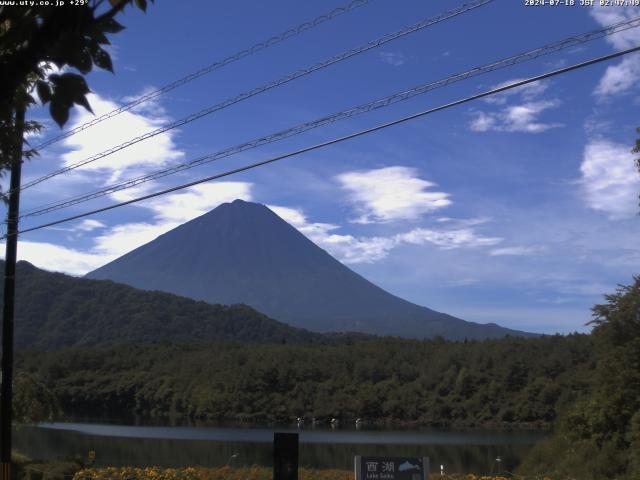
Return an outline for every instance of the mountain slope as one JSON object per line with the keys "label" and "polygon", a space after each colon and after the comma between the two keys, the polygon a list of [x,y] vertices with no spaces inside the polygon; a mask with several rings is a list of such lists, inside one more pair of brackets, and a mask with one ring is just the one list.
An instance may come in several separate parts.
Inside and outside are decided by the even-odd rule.
{"label": "mountain slope", "polygon": [[212,303],[245,303],[272,317],[296,326],[318,331],[350,331],[421,338],[439,335],[451,339],[499,337],[508,334],[524,334],[492,324],[485,325],[469,322],[408,302],[381,289],[340,263],[263,205],[236,200],[182,225],[87,275],[94,279],[109,279],[144,289],[165,291]]}
{"label": "mountain slope", "polygon": [[[289,341],[331,341],[319,335],[275,321],[245,305],[213,305],[167,293],[142,291],[129,286],[106,281],[92,280],[43,271],[26,262],[18,262],[17,269],[15,335],[16,347],[49,350],[69,346],[107,345],[161,341],[179,342],[223,339],[281,343]],[[0,268],[4,268],[4,262],[0,260]]]}

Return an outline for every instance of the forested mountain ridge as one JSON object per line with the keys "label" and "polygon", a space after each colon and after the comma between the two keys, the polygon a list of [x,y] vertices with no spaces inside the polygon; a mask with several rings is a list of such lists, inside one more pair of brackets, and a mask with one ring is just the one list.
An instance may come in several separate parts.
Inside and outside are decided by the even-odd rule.
{"label": "forested mountain ridge", "polygon": [[[22,261],[17,264],[16,289],[15,338],[16,348],[53,349],[68,346],[85,346],[156,341],[203,341],[218,339],[273,342],[294,341],[331,341],[331,337],[324,336],[287,325],[272,319],[245,305],[214,305],[162,292],[144,291],[109,281],[93,280],[44,271]],[[0,268],[4,268],[4,262],[0,260]]]}
{"label": "forested mountain ridge", "polygon": [[17,362],[20,368],[44,383],[56,394],[67,414],[95,417],[106,411],[113,415],[209,421],[234,420],[265,422],[290,422],[299,416],[326,418],[336,417],[350,422],[357,417],[376,422],[397,422],[432,426],[549,427],[554,419],[588,389],[594,361],[590,336],[577,334],[565,337],[554,336],[531,339],[508,338],[478,342],[448,342],[441,339],[420,341],[386,337],[339,344],[265,344],[230,342],[190,345],[160,343],[109,347],[64,349],[53,352],[23,352]]}
{"label": "forested mountain ridge", "polygon": [[409,302],[382,289],[339,262],[264,205],[237,200],[220,205],[213,210],[178,227],[88,274],[88,278],[109,279],[143,289],[164,291],[212,303],[244,303],[276,319],[298,327],[320,332],[337,331],[356,331],[370,334],[399,336],[409,338],[428,338],[439,336],[452,340],[496,338],[508,335],[532,335],[496,325],[470,322]]}

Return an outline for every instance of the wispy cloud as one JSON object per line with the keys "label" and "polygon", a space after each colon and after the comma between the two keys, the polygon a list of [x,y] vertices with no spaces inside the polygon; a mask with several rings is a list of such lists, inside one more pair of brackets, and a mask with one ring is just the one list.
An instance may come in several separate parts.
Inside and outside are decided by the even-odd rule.
{"label": "wispy cloud", "polygon": [[78,224],[71,228],[75,230],[86,232],[90,232],[94,230],[107,227],[104,223],[97,220],[91,219],[84,219]]}
{"label": "wispy cloud", "polygon": [[503,239],[498,237],[488,237],[478,234],[474,229],[469,228],[446,230],[439,230],[428,228],[418,228],[405,233],[394,236],[398,242],[420,245],[432,244],[442,249],[472,248],[492,246],[502,242]]}
{"label": "wispy cloud", "polygon": [[[526,84],[482,99],[485,103],[499,105],[505,105],[511,99],[515,97],[528,102],[537,99],[549,89],[549,82],[537,81],[532,83]],[[491,87],[493,89],[501,88],[525,80],[521,78],[517,78],[502,82]]]}
{"label": "wispy cloud", "polygon": [[490,256],[519,256],[538,255],[544,252],[545,248],[542,246],[536,245],[531,246],[520,246],[506,247],[494,249],[490,251]]}
{"label": "wispy cloud", "polygon": [[[547,99],[541,98],[548,88],[549,83],[536,82],[506,91],[493,97],[488,97],[485,102],[499,108],[495,111],[472,110],[473,118],[470,124],[471,130],[477,132],[497,131],[507,132],[540,133],[553,128],[563,127],[563,123],[553,122],[544,122],[538,119],[542,113],[560,105],[560,99]],[[518,79],[500,83],[492,88],[496,88],[516,83]]]}
{"label": "wispy cloud", "polygon": [[[596,5],[589,9],[590,15],[595,19],[598,24],[605,26],[625,21],[637,17],[638,13],[637,7],[631,6],[604,6]],[[604,39],[615,48],[622,49],[629,48],[637,45],[640,41],[640,31],[636,28],[631,28],[608,36]]]}
{"label": "wispy cloud", "polygon": [[[637,85],[637,79],[640,74],[640,57],[635,54],[624,58],[620,63],[608,67],[594,91],[595,95],[602,99],[628,92]],[[637,7],[629,6],[624,7],[616,5],[606,6],[597,5],[590,9],[590,14],[600,26],[604,26],[635,18],[638,14]],[[606,37],[606,41],[616,49],[626,49],[640,44],[640,29],[632,28]]]}
{"label": "wispy cloud", "polygon": [[270,205],[269,208],[304,234],[312,241],[328,251],[332,255],[347,264],[374,263],[387,257],[393,249],[402,245],[431,245],[439,249],[448,250],[463,248],[469,249],[493,246],[501,242],[503,238],[493,237],[487,237],[478,233],[471,227],[463,228],[458,227],[440,228],[416,228],[406,232],[385,236],[359,236],[347,235],[336,233],[342,227],[334,224],[310,222],[301,209]]}
{"label": "wispy cloud", "polygon": [[400,220],[415,220],[422,216],[452,204],[448,193],[430,190],[437,184],[420,178],[416,169],[402,166],[393,166],[378,169],[346,172],[335,177],[341,186],[348,192],[350,201],[354,205],[359,216],[353,222],[358,223],[389,222]]}
{"label": "wispy cloud", "polygon": [[339,234],[335,232],[341,227],[335,224],[310,222],[307,218],[302,209],[272,205],[267,206],[284,220],[292,225],[312,241],[329,252],[333,256],[345,263],[355,264],[360,263],[373,263],[386,257],[391,249],[395,247],[396,243],[395,239],[390,237],[357,237],[350,235]]}
{"label": "wispy cloud", "polygon": [[636,55],[625,58],[618,64],[607,67],[605,73],[594,90],[594,94],[601,98],[621,94],[628,91],[637,84],[637,80],[640,75],[640,58]]}
{"label": "wispy cloud", "polygon": [[407,61],[407,57],[404,53],[398,52],[383,51],[379,53],[379,57],[381,60],[383,62],[393,66],[401,66]]}

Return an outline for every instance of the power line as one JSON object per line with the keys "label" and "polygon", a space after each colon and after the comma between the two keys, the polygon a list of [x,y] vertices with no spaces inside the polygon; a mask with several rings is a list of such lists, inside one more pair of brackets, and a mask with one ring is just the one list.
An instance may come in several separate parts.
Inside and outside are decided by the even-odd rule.
{"label": "power line", "polygon": [[27,210],[20,219],[45,214],[137,186],[144,183],[225,158],[247,150],[297,135],[307,131],[367,112],[394,104],[465,79],[521,63],[580,44],[640,26],[640,17],[615,24],[603,28],[567,38],[526,52],[515,55],[432,82],[425,84],[345,110],[268,135],[239,144],[198,158],[104,187],[98,190]]}
{"label": "power line", "polygon": [[[373,127],[304,148],[265,160],[240,167],[146,195],[129,200],[58,220],[25,229],[14,234],[17,235],[53,226],[142,201],[177,191],[200,184],[246,171],[278,161],[339,143],[371,133],[443,110],[531,83],[606,61],[635,52],[640,51],[640,45],[639,46],[620,51],[549,72],[477,94],[436,107],[413,114]],[[5,239],[10,235],[3,235],[0,239]]]}
{"label": "power line", "polygon": [[307,68],[298,70],[279,79],[268,83],[212,106],[206,108],[181,119],[170,123],[120,144],[88,158],[44,175],[24,184],[20,190],[24,190],[49,179],[103,158],[147,139],[189,123],[212,113],[223,109],[264,92],[292,81],[380,46],[397,39],[483,6],[495,0],[475,0],[436,16],[428,18],[410,26],[390,34],[385,35],[364,45],[348,50]]}
{"label": "power line", "polygon": [[362,6],[369,4],[373,0],[354,0],[350,3],[334,9],[326,13],[261,42],[257,43],[250,47],[211,64],[155,90],[136,98],[130,102],[74,128],[49,139],[34,147],[36,151],[40,150],[110,118],[132,109],[141,104],[158,97],[172,90],[223,67],[296,36],[315,27]]}

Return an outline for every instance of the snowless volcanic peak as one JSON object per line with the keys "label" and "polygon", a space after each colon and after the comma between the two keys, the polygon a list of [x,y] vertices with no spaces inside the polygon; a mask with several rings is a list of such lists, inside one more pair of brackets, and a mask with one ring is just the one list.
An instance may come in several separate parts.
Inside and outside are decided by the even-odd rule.
{"label": "snowless volcanic peak", "polygon": [[108,279],[144,289],[164,291],[208,302],[225,304],[244,303],[276,319],[295,326],[317,331],[352,331],[417,338],[426,338],[439,335],[449,339],[474,339],[527,334],[494,325],[469,322],[411,303],[389,293],[370,282],[335,259],[264,205],[240,200],[225,204],[164,234],[87,275],[94,279]]}

